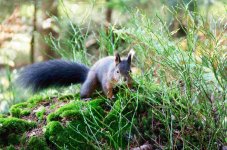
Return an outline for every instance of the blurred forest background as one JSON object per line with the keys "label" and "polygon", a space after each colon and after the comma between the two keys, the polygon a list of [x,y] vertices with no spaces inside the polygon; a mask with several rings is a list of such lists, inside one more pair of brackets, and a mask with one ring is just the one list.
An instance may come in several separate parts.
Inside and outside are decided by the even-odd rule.
{"label": "blurred forest background", "polygon": [[[186,19],[180,6],[187,6],[190,11],[197,11],[203,15],[208,23],[210,18],[220,19],[222,24],[226,26],[226,0],[198,0],[195,5],[194,1],[186,0],[159,0],[95,0],[34,0],[0,0],[0,88],[0,112],[7,112],[10,105],[24,100],[28,93],[16,89],[13,82],[19,69],[23,66],[37,62],[55,58],[61,58],[79,61],[90,64],[102,56],[112,54],[115,50],[123,52],[128,50],[133,47],[136,43],[127,43],[113,32],[114,29],[127,29],[132,21],[134,16],[131,14],[141,10],[149,18],[161,17],[176,40],[186,37],[186,33],[184,29],[186,24]],[[86,56],[80,55],[82,50]],[[175,12],[169,10],[174,8]],[[183,41],[183,45],[187,45]],[[217,23],[213,22],[214,26]]]}

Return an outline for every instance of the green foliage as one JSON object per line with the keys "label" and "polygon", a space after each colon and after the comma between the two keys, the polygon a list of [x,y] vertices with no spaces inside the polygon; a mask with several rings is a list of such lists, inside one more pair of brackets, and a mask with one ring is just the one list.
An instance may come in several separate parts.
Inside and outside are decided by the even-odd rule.
{"label": "green foliage", "polygon": [[[135,14],[132,24],[135,26],[127,30],[116,30],[115,32],[127,39],[129,43],[141,43],[134,46],[140,61],[148,63],[137,63],[144,71],[144,78],[140,80],[140,85],[144,87],[143,96],[145,102],[149,104],[152,109],[145,109],[152,117],[145,116],[139,119],[142,125],[151,122],[158,122],[160,127],[156,126],[159,130],[158,134],[154,134],[156,131],[147,133],[144,137],[148,138],[157,139],[160,134],[162,138],[156,141],[161,140],[168,150],[174,147],[182,147],[187,149],[202,148],[213,149],[217,148],[219,141],[224,138],[222,133],[224,130],[224,118],[223,114],[224,110],[222,106],[224,106],[226,94],[226,78],[222,73],[223,68],[225,68],[224,47],[218,44],[226,35],[224,25],[220,30],[219,36],[215,31],[219,29],[206,28],[208,26],[201,15],[184,10],[186,28],[185,30],[187,34],[185,40],[178,39],[174,39],[168,29],[168,28],[159,16],[152,20],[148,18],[144,15],[139,13]],[[150,92],[150,82],[158,82],[161,90],[160,95],[152,95],[155,93]],[[144,128],[145,132],[154,130]],[[177,136],[181,136],[182,140],[179,140]],[[155,98],[162,100],[158,102]],[[153,76],[155,71],[157,76]]]}
{"label": "green foliage", "polygon": [[[66,59],[66,58],[71,60],[87,64],[90,63],[88,58],[86,56],[86,48],[83,43],[85,43],[85,39],[87,36],[87,34],[82,32],[82,29],[80,28],[68,18],[63,18],[66,20],[58,19],[60,18],[55,18],[56,20],[64,31],[60,38],[56,38],[52,36],[46,38],[46,41],[51,45],[52,49],[58,53],[62,58]],[[63,48],[64,50],[64,51],[62,50]]]}

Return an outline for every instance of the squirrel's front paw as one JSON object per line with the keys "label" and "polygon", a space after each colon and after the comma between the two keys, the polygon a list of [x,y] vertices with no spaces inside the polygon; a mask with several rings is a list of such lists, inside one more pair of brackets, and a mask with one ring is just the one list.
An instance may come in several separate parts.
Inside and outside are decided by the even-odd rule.
{"label": "squirrel's front paw", "polygon": [[110,98],[111,97],[106,97],[111,100],[112,100],[116,98],[114,95]]}

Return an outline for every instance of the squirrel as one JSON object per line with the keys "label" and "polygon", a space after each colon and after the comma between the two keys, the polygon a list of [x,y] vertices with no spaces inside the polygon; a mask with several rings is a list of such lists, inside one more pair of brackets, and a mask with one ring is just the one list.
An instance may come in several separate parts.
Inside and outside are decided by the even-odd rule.
{"label": "squirrel", "polygon": [[130,51],[126,59],[121,59],[119,53],[116,53],[115,56],[108,56],[103,58],[99,60],[89,69],[86,65],[74,62],[62,60],[52,60],[44,62],[36,63],[26,67],[19,74],[18,80],[20,84],[24,87],[31,87],[33,92],[37,92],[44,89],[55,86],[68,86],[72,84],[82,84],[80,94],[81,99],[90,99],[93,92],[101,87],[102,90],[109,100],[113,98],[113,90],[114,86],[123,81],[125,81],[128,88],[132,89],[131,65],[131,61],[135,51]]}

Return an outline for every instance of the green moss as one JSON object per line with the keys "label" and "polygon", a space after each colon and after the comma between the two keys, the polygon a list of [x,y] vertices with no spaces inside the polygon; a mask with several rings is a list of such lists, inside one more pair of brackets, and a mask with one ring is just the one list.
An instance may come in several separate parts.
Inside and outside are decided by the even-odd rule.
{"label": "green moss", "polygon": [[13,108],[12,106],[10,110],[11,116],[19,118],[21,115],[21,109],[17,108],[14,108],[14,105]]}
{"label": "green moss", "polygon": [[[89,125],[91,125],[91,123],[85,123],[85,119],[88,122],[92,120],[97,119],[96,122],[104,113],[104,112],[101,105],[106,101],[99,99],[87,102],[83,101],[77,101],[67,104],[60,108],[55,112],[52,113],[48,115],[48,123],[46,127],[45,137],[59,148],[76,149],[76,148],[83,149],[94,149],[95,145],[96,144],[93,144],[91,139],[99,137],[103,137],[105,136],[101,136],[102,132],[96,133],[97,131],[97,130],[101,130],[101,124],[94,124],[93,129],[89,130]],[[63,127],[60,122],[56,120],[59,120],[63,118],[66,118],[71,119],[63,124],[65,125]],[[95,133],[97,135],[91,135]]]}
{"label": "green moss", "polygon": [[26,102],[24,102],[17,104],[13,105],[10,109],[11,116],[15,117],[20,118],[24,116],[26,116],[30,114],[32,109],[33,108],[37,106],[37,104],[46,99],[44,98],[43,97],[39,95],[36,95],[32,97]]}
{"label": "green moss", "polygon": [[56,104],[54,104],[50,106],[50,109],[55,109],[56,108]]}
{"label": "green moss", "polygon": [[[76,101],[65,105],[49,115],[48,116],[48,123],[46,127],[45,137],[49,140],[60,149],[62,148],[73,149],[98,149],[97,144],[98,146],[99,141],[103,140],[110,145],[111,145],[116,149],[120,147],[115,146],[118,145],[123,148],[126,148],[127,144],[127,140],[125,136],[128,130],[129,124],[124,117],[120,118],[119,114],[121,113],[121,101],[116,101],[112,109],[108,114],[104,111],[103,104],[105,104],[105,100],[98,99],[87,102],[83,101]],[[61,124],[59,121],[63,119],[65,121]]]}
{"label": "green moss", "polygon": [[4,118],[8,116],[4,114],[0,114],[0,118]]}
{"label": "green moss", "polygon": [[[129,132],[131,123],[131,119],[133,115],[132,113],[133,113],[135,109],[134,105],[132,105],[129,103],[128,103],[123,99],[118,99],[114,104],[109,112],[104,119],[104,123],[110,128],[108,132],[110,137],[109,144],[112,145],[117,145],[121,147],[122,148],[126,148],[128,140],[127,138],[126,138]],[[114,148],[118,148],[120,147],[116,147]]]}
{"label": "green moss", "polygon": [[6,147],[6,150],[16,150],[13,145],[10,145]]}
{"label": "green moss", "polygon": [[105,118],[105,121],[103,122],[108,123],[111,121],[114,121],[115,120],[116,122],[115,118],[120,116],[118,116],[118,115],[121,110],[121,104],[120,100],[118,100],[114,103],[113,107],[112,107],[110,112],[109,112]]}
{"label": "green moss", "polygon": [[73,121],[69,122],[63,127],[60,122],[56,121],[53,121],[49,123],[48,124],[46,127],[45,137],[51,142],[59,149],[94,149],[94,144],[91,142],[89,141],[93,141],[91,139],[92,136],[90,132],[88,132],[88,129],[84,122],[77,120],[78,121]]}
{"label": "green moss", "polygon": [[8,135],[8,143],[15,145],[19,143],[20,141],[20,135],[13,133],[12,133]]}
{"label": "green moss", "polygon": [[60,119],[59,116],[54,113],[50,113],[47,117],[47,122],[50,122],[54,120],[59,120]]}
{"label": "green moss", "polygon": [[44,107],[42,107],[40,111],[36,112],[36,115],[39,120],[45,119],[43,117],[46,111]]}
{"label": "green moss", "polygon": [[28,102],[32,104],[36,104],[44,100],[45,99],[47,98],[45,98],[40,95],[34,95],[34,96],[28,99]]}
{"label": "green moss", "polygon": [[101,108],[101,104],[104,103],[104,100],[99,99],[88,102],[82,101],[75,101],[71,103],[65,105],[58,109],[57,111],[50,114],[49,114],[47,119],[49,122],[52,121],[57,120],[61,118],[66,118],[77,119],[82,118],[83,114],[84,116],[88,116],[90,112],[90,111],[94,111],[94,113],[96,112],[103,113],[103,109]]}
{"label": "green moss", "polygon": [[80,99],[80,94],[78,93],[74,95],[65,95],[58,98],[58,99],[62,101],[67,100]]}
{"label": "green moss", "polygon": [[27,136],[26,132],[24,133],[23,133],[20,139],[20,144],[22,145],[26,145],[27,143]]}
{"label": "green moss", "polygon": [[28,142],[27,147],[26,149],[29,150],[41,150],[39,149],[44,150],[49,150],[48,146],[47,145],[46,141],[44,137],[37,137],[33,136],[35,137],[31,137]]}
{"label": "green moss", "polygon": [[[112,146],[117,149],[121,147],[123,149],[127,145],[126,141],[124,137],[128,130],[129,123],[124,117],[119,115],[124,115],[128,113],[128,107],[124,107],[125,103],[121,100],[117,100],[113,105],[112,109],[108,112],[105,108],[106,104],[106,99],[95,99],[91,101],[73,101],[59,108],[54,112],[50,113],[47,117],[47,124],[44,128],[44,133],[45,137],[44,139],[40,139],[37,137],[32,138],[28,141],[26,136],[22,141],[21,135],[26,131],[24,129],[14,134],[6,134],[10,135],[6,141],[4,141],[4,144],[15,144],[19,143],[25,145],[27,145],[26,149],[34,149],[34,145],[37,144],[37,147],[41,148],[46,147],[46,139],[48,143],[52,143],[52,146],[58,149],[98,149],[97,144],[98,146],[103,139],[104,143]],[[40,103],[43,99],[41,96],[30,98],[27,102],[14,105],[11,109],[12,116],[21,117],[30,111]],[[42,120],[46,111],[44,107],[37,112],[36,111],[36,115],[40,120]],[[62,98],[62,100],[72,98],[72,96]],[[134,105],[130,105],[130,109],[134,109]],[[55,103],[52,107],[56,107]],[[30,130],[27,127],[26,130]],[[12,131],[6,131],[10,133]]]}
{"label": "green moss", "polygon": [[0,118],[0,127],[1,125],[0,132],[0,145],[4,145],[15,144],[19,142],[20,135],[26,131],[27,131],[35,127],[37,125],[33,122],[28,122],[24,120],[16,118],[11,118],[11,117],[9,118]]}
{"label": "green moss", "polygon": [[11,107],[10,110],[11,116],[19,118],[22,116],[25,116],[30,114],[30,109],[28,107],[28,103],[27,102],[23,102],[23,103],[16,104]]}
{"label": "green moss", "polygon": [[57,121],[53,121],[49,123],[48,123],[46,127],[44,128],[46,129],[45,136],[47,140],[57,144],[57,147],[63,147],[64,145],[68,145],[70,140],[68,138],[70,137],[66,136],[69,134],[67,134],[67,130],[65,129],[62,128],[64,127],[60,124],[61,123]]}
{"label": "green moss", "polygon": [[63,128],[61,124],[59,124],[61,123],[57,121],[53,121],[49,123],[48,123],[46,127],[46,131],[45,134],[47,137],[50,137],[50,135],[54,135],[58,134],[56,131],[60,132],[58,133],[63,132]]}

